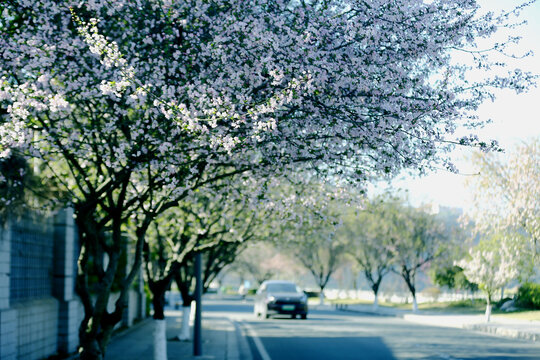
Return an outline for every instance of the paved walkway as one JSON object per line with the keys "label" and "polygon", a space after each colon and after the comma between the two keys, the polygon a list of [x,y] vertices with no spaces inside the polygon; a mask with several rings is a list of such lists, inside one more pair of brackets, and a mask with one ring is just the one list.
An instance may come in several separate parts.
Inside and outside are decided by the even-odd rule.
{"label": "paved walkway", "polygon": [[484,315],[470,315],[446,314],[438,312],[420,311],[415,314],[408,310],[399,309],[388,307],[380,307],[375,311],[371,305],[364,305],[358,304],[336,308],[339,310],[350,311],[388,316],[393,316],[400,317],[408,321],[434,326],[462,328],[471,330],[484,332],[496,335],[540,342],[540,321],[532,321],[498,317],[492,314],[491,323],[486,323]]}
{"label": "paved walkway", "polygon": [[[172,339],[180,332],[182,311],[166,311],[167,325],[167,350],[168,360],[203,359],[228,360],[250,360],[250,357],[246,356],[242,337],[232,321],[226,318],[213,316],[205,313],[203,317],[202,328],[203,352],[202,356],[193,356],[193,341],[185,342]],[[153,324],[152,319],[147,319],[118,335],[114,337],[108,347],[105,360],[147,360],[153,358]]]}

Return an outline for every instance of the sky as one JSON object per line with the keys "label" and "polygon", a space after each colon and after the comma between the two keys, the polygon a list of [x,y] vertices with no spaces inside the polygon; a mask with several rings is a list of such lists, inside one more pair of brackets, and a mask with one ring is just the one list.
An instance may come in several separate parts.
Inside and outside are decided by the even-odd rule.
{"label": "sky", "polygon": [[[483,119],[491,119],[492,123],[475,132],[483,139],[496,139],[507,152],[521,142],[534,138],[540,138],[540,113],[537,108],[540,101],[540,83],[539,87],[532,89],[527,93],[518,94],[508,91],[498,92],[495,102],[484,103],[479,110],[478,115]],[[416,206],[423,204],[463,208],[466,212],[472,196],[465,185],[465,179],[478,171],[465,159],[470,150],[459,149],[451,153],[451,158],[457,166],[461,174],[455,174],[442,170],[436,172],[420,178],[403,175],[392,182],[392,187],[407,190],[410,202]],[[516,67],[540,74],[540,0],[521,12],[521,17],[529,22],[516,31],[522,36],[520,48],[533,50],[534,55],[530,57],[514,62]],[[509,10],[523,1],[512,0],[479,0],[482,10],[491,11]]]}

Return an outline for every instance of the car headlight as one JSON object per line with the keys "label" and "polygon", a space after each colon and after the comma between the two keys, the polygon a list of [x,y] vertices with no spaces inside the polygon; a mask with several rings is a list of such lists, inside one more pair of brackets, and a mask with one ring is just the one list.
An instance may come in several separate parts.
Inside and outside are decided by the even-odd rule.
{"label": "car headlight", "polygon": [[268,295],[266,299],[266,302],[272,302],[276,300],[276,298],[274,296],[270,295]]}
{"label": "car headlight", "polygon": [[301,302],[306,303],[307,303],[308,298],[306,294],[303,294],[301,298]]}

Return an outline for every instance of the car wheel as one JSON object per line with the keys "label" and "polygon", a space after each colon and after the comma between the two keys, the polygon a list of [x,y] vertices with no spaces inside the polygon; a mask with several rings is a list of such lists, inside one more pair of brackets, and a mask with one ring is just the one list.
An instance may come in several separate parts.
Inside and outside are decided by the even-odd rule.
{"label": "car wheel", "polygon": [[302,314],[301,317],[301,319],[305,320],[306,318],[307,320],[307,314]]}

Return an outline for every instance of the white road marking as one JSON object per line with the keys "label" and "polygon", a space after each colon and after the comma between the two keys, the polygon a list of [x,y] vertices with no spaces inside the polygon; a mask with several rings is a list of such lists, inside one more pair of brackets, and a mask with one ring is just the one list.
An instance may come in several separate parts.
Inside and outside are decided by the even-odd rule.
{"label": "white road marking", "polygon": [[242,325],[246,328],[248,335],[252,338],[255,345],[262,359],[263,360],[271,360],[271,359],[258,336],[257,335],[254,329],[249,324],[242,322]]}

